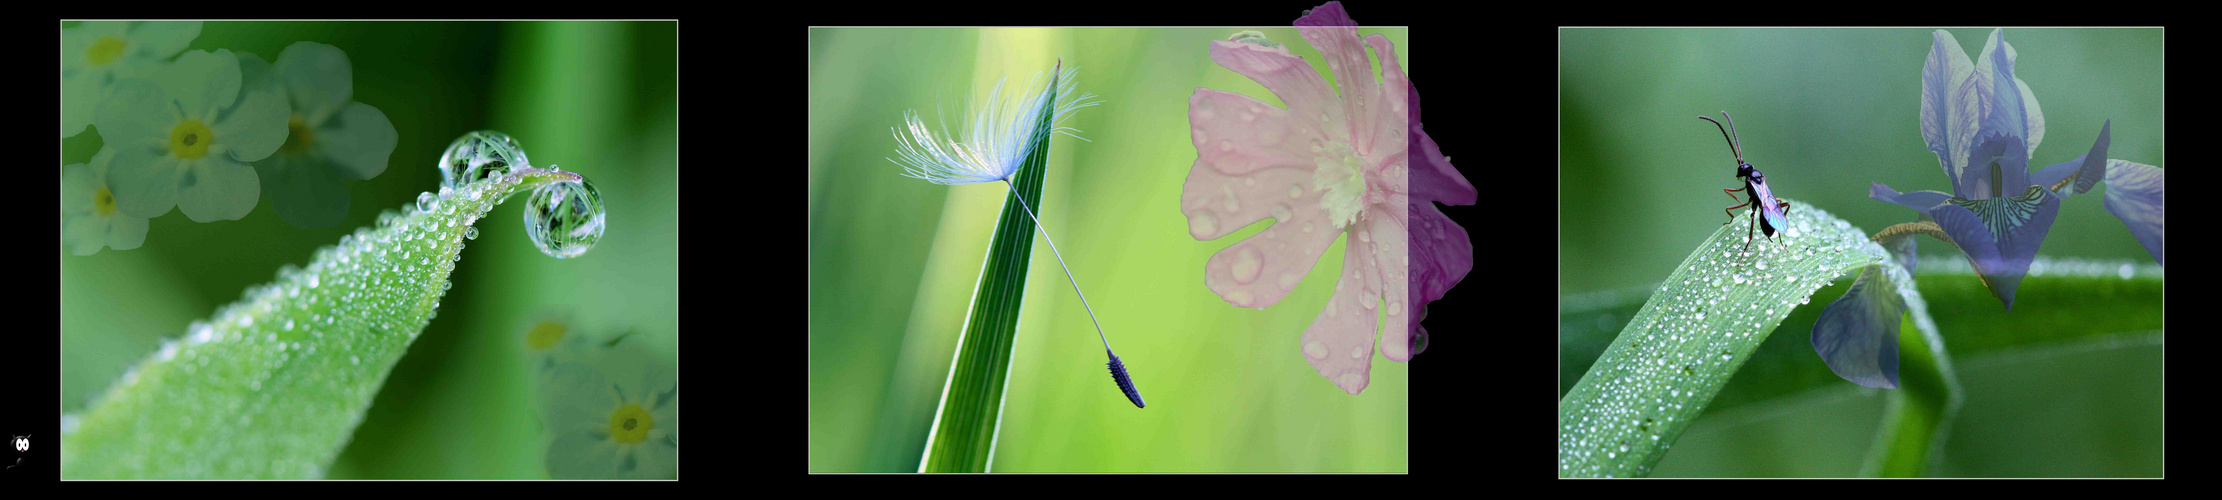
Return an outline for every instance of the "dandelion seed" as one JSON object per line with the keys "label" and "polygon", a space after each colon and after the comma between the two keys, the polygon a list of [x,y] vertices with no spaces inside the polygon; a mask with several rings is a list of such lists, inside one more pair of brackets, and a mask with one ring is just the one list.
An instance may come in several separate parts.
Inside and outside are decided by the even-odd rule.
{"label": "dandelion seed", "polygon": [[[1003,181],[1039,229],[1088,312],[1105,347],[1115,381],[1138,408],[1143,403],[1118,357],[1112,352],[1093,311],[1057,247],[1011,180],[1038,143],[1046,143],[1045,134],[1060,133],[1085,141],[1074,128],[1057,126],[1079,109],[1100,104],[1092,93],[1073,96],[1077,69],[1063,69],[1060,58],[1046,87],[1035,89],[1041,75],[1037,73],[1015,100],[1003,102],[1001,79],[989,96],[987,107],[971,117],[973,126],[961,140],[949,134],[943,121],[941,138],[937,139],[912,110],[904,115],[909,137],[895,130],[901,161],[890,157],[889,161],[905,167],[904,175],[943,185],[958,185]],[[1045,107],[1051,114],[1047,128],[1041,126]]]}

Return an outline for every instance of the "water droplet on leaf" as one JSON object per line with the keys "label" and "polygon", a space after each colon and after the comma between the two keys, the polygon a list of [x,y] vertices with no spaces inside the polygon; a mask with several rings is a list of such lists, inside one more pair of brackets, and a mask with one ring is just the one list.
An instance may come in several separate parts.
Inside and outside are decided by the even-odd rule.
{"label": "water droplet on leaf", "polygon": [[465,185],[482,179],[506,176],[513,169],[531,165],[518,141],[503,133],[489,130],[468,132],[453,142],[443,154],[439,166],[441,172],[442,186],[460,189]]}
{"label": "water droplet on leaf", "polygon": [[580,181],[563,181],[543,186],[535,190],[526,201],[524,219],[529,237],[542,252],[557,258],[572,258],[583,254],[590,249],[604,233],[605,210],[599,192],[582,177]]}

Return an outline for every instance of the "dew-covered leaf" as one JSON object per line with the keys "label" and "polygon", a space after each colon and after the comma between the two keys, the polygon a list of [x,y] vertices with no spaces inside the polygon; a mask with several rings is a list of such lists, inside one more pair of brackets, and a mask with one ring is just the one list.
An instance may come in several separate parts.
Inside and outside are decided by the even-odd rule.
{"label": "dew-covered leaf", "polygon": [[1560,403],[1559,475],[1567,477],[1635,477],[1644,476],[1758,347],[1792,310],[1810,303],[1811,294],[1840,277],[1888,259],[1887,253],[1850,224],[1811,206],[1792,200],[1788,226],[1771,238],[1749,231],[1749,212],[1722,227],[1696,249],[1658,289]]}
{"label": "dew-covered leaf", "polygon": [[238,302],[226,305],[136,365],[80,413],[63,417],[61,473],[67,479],[146,478],[317,478],[344,447],[387,376],[415,338],[434,319],[470,227],[509,194],[581,178],[575,173],[527,168],[505,178],[471,184],[396,217],[382,217],[380,226],[362,228],[335,245],[319,249],[304,269],[289,265],[270,283],[249,288]]}

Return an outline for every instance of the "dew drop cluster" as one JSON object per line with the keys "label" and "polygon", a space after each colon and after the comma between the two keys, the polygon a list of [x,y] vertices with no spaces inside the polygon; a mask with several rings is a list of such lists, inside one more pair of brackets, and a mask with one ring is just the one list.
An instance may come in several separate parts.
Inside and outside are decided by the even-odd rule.
{"label": "dew drop cluster", "polygon": [[498,132],[478,130],[455,141],[439,161],[443,184],[400,208],[379,213],[376,222],[316,251],[306,267],[284,265],[271,282],[246,288],[238,300],[189,325],[183,335],[165,342],[147,362],[133,366],[103,395],[86,412],[65,419],[112,432],[115,425],[203,435],[203,446],[187,446],[153,432],[133,433],[127,439],[79,449],[77,460],[111,463],[156,460],[188,464],[183,477],[317,477],[322,465],[293,459],[252,463],[225,459],[232,449],[265,450],[320,446],[349,437],[392,365],[438,314],[439,304],[455,285],[449,280],[468,241],[479,236],[474,224],[530,178],[540,183],[524,205],[529,238],[546,254],[560,258],[579,257],[603,236],[605,212],[599,193],[584,177],[552,169],[566,180],[546,183],[547,176],[515,175],[530,166],[516,141]]}

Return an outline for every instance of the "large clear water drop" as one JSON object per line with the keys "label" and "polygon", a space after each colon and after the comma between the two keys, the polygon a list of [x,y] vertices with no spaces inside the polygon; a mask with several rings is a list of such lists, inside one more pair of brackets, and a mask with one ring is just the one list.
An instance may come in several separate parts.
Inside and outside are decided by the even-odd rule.
{"label": "large clear water drop", "polygon": [[488,130],[468,132],[452,143],[442,155],[439,168],[441,172],[442,186],[459,190],[465,185],[479,180],[506,175],[516,168],[522,168],[530,165],[523,149],[517,141],[504,133]]}
{"label": "large clear water drop", "polygon": [[579,181],[563,181],[539,187],[527,198],[524,213],[524,220],[529,237],[542,252],[557,258],[570,258],[585,254],[604,234],[605,210],[598,191],[582,177]]}

